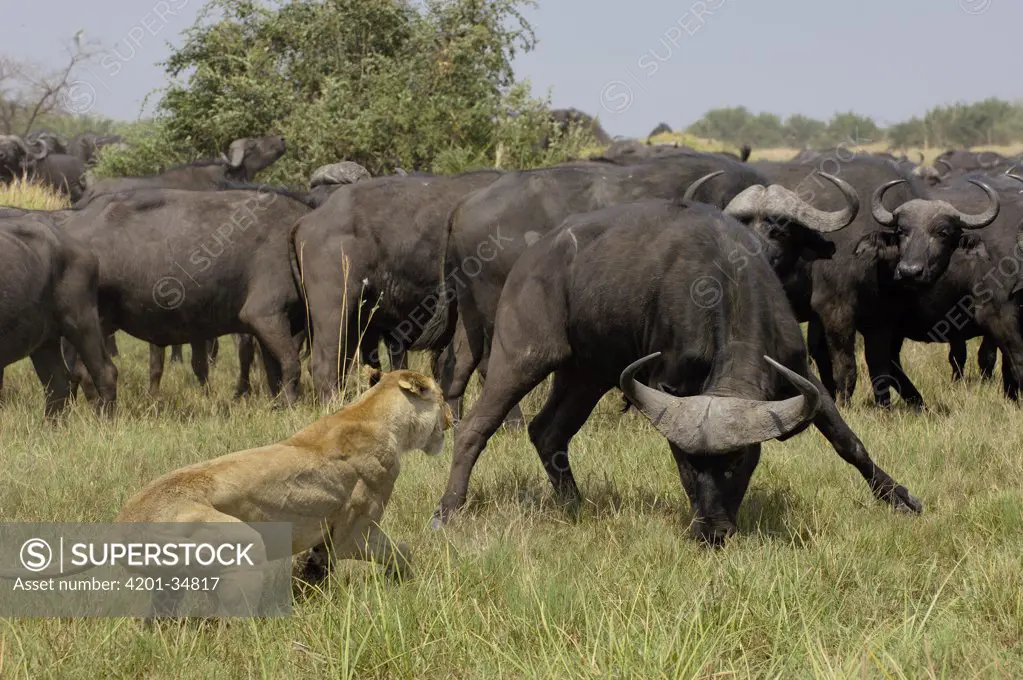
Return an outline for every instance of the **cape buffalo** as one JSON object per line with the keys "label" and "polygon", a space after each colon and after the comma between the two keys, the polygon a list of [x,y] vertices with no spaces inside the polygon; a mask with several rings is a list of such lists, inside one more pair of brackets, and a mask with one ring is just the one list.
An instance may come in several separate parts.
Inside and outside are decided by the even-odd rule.
{"label": "cape buffalo", "polygon": [[89,249],[67,234],[47,217],[35,213],[0,218],[0,270],[5,274],[0,289],[0,387],[4,366],[29,356],[46,393],[45,414],[50,419],[66,407],[71,394],[68,371],[61,350],[62,335],[75,348],[98,389],[100,410],[112,414],[116,398],[116,370],[105,350],[97,309],[98,261]]}
{"label": "cape buffalo", "polygon": [[[1020,238],[1020,225],[1023,221],[1023,203],[1016,190],[1001,195],[981,179],[972,176],[963,183],[935,191],[930,198],[910,200],[889,211],[883,204],[884,197],[897,183],[891,182],[878,187],[872,198],[872,212],[875,220],[887,229],[886,236],[898,249],[890,251],[896,278],[902,282],[912,297],[905,307],[913,312],[900,318],[900,334],[911,339],[934,342],[962,341],[983,334],[996,344],[1003,354],[1003,389],[1008,397],[1016,400],[1023,375],[1023,335],[1020,328],[1019,295],[1023,290],[1023,276],[1020,271],[1023,254]],[[977,188],[983,191],[983,203],[977,203],[980,193]],[[978,212],[966,213],[967,208]]]}
{"label": "cape buffalo", "polygon": [[310,315],[312,346],[311,371],[318,394],[327,399],[340,386],[341,376],[360,347],[376,348],[383,339],[392,353],[392,362],[400,365],[404,353],[419,336],[420,330],[434,311],[438,281],[444,260],[448,218],[453,206],[465,196],[494,182],[503,174],[495,169],[450,176],[424,177],[381,177],[338,188],[325,204],[296,223],[292,240],[297,276],[302,281]]}
{"label": "cape buffalo", "polygon": [[[736,515],[760,456],[760,442],[791,437],[813,423],[845,460],[858,469],[876,497],[896,508],[921,512],[921,503],[876,464],[808,369],[802,334],[781,285],[765,256],[736,259],[733,253],[754,251],[760,235],[708,205],[650,199],[571,217],[528,249],[513,267],[499,302],[489,374],[480,398],[457,429],[450,478],[433,522],[436,527],[465,503],[470,473],[479,455],[511,407],[552,373],[553,383],[545,405],[529,425],[529,435],[558,497],[574,501],[580,495],[568,461],[569,443],[604,394],[620,382],[625,393],[668,439],[685,490],[694,509],[694,535],[716,545],[736,530]],[[661,353],[647,382],[660,387],[648,388],[632,381],[638,367],[653,353]]]}
{"label": "cape buffalo", "polygon": [[[809,348],[821,379],[832,398],[841,403],[852,398],[856,384],[855,339],[857,330],[863,335],[866,360],[872,376],[892,376],[894,381],[874,381],[874,399],[883,406],[890,403],[890,383],[898,389],[903,399],[914,405],[922,405],[922,397],[905,374],[893,350],[895,342],[893,330],[901,313],[899,305],[893,302],[897,286],[884,256],[886,246],[878,241],[882,231],[869,212],[863,209],[846,229],[824,236],[835,245],[835,256],[803,264],[798,275],[786,278],[784,283],[798,320],[809,322],[808,335]],[[751,164],[773,183],[783,186],[824,209],[837,210],[847,199],[817,176],[824,169],[844,179],[862,196],[870,196],[878,186],[888,181],[903,180],[892,191],[890,198],[902,201],[924,195],[926,189],[920,181],[886,160],[841,150],[812,164],[757,162]]]}
{"label": "cape buffalo", "polygon": [[[465,351],[455,357],[451,375],[441,377],[448,400],[459,400],[474,370],[486,377],[486,362],[498,299],[509,271],[526,248],[572,214],[586,212],[606,206],[648,198],[681,199],[693,182],[719,170],[726,171],[719,179],[703,184],[695,198],[722,208],[747,187],[767,184],[763,177],[748,166],[717,155],[691,153],[627,167],[604,164],[561,166],[510,173],[462,201],[451,213],[445,271],[446,288],[440,296],[441,305],[433,320],[429,323],[415,349],[442,347],[452,339],[457,320],[463,325],[466,337]],[[496,238],[501,240],[501,248],[484,261],[476,251]]]}
{"label": "cape buffalo", "polygon": [[[303,325],[304,309],[291,271],[288,242],[291,226],[310,209],[296,196],[270,188],[261,191],[247,190],[208,192],[165,189],[136,191],[100,197],[81,210],[71,211],[65,229],[89,245],[100,260],[100,314],[107,334],[119,329],[157,346],[204,342],[211,338],[234,333],[253,333],[261,345],[271,392],[276,396],[282,388],[288,402],[297,397],[299,373],[298,356],[291,336]],[[193,363],[202,382],[206,380],[205,352],[193,350]]]}
{"label": "cape buffalo", "polygon": [[46,151],[46,154],[63,154],[65,155],[69,153],[68,147],[59,134],[48,130],[43,130],[29,134],[26,138],[27,143],[39,145]]}
{"label": "cape buffalo", "polygon": [[72,138],[68,145],[68,153],[74,156],[87,166],[92,165],[97,158],[99,151],[106,146],[124,145],[124,138],[118,135],[99,135],[95,133],[83,133]]}
{"label": "cape buffalo", "polygon": [[82,195],[82,184],[85,168],[75,157],[60,153],[50,154],[50,145],[53,141],[48,137],[43,137],[30,142],[13,135],[0,135],[0,182],[8,182],[25,176],[32,180],[38,181],[69,196],[73,202]]}
{"label": "cape buffalo", "polygon": [[[259,138],[243,138],[233,141],[227,153],[221,159],[196,161],[171,168],[158,175],[146,177],[111,178],[90,183],[80,200],[74,204],[77,209],[84,208],[97,196],[129,190],[162,188],[188,190],[232,190],[243,188],[260,172],[275,163],[287,151],[284,137],[271,136]],[[193,371],[204,385],[212,350],[217,346],[203,342],[194,344],[192,348]],[[150,383],[152,391],[158,387],[164,364],[164,348],[153,345],[150,349],[151,358]],[[183,355],[181,345],[172,345],[171,362],[182,361]],[[253,349],[250,343],[244,346],[239,358],[250,363]],[[243,375],[239,377],[238,390],[247,389],[248,379]],[[197,357],[197,353],[208,356]],[[87,140],[80,143],[87,145]]]}
{"label": "cape buffalo", "polygon": [[157,175],[142,177],[129,177],[105,179],[90,183],[81,199],[75,204],[76,208],[83,208],[98,196],[135,189],[151,189],[212,190],[224,187],[232,182],[252,182],[258,173],[270,166],[283,156],[286,150],[286,144],[283,136],[256,138],[244,138],[233,141],[227,154],[220,159],[196,161],[173,167]]}

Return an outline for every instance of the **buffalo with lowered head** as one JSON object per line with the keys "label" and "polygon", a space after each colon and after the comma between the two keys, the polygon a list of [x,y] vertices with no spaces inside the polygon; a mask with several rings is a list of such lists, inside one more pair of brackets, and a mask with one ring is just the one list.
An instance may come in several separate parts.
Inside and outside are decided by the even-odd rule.
{"label": "buffalo with lowered head", "polygon": [[[711,206],[668,200],[648,200],[572,216],[529,248],[515,264],[499,300],[488,376],[480,397],[456,431],[454,456],[448,483],[433,522],[438,527],[465,503],[471,471],[484,447],[511,408],[550,374],[554,379],[546,403],[529,425],[529,434],[556,494],[563,500],[577,500],[580,494],[569,464],[569,443],[603,395],[621,382],[622,390],[667,438],[694,513],[693,533],[715,545],[736,531],[737,513],[760,457],[762,441],[789,438],[813,423],[842,457],[859,471],[877,498],[897,509],[920,512],[922,504],[875,463],[808,368],[802,333],[769,260],[760,254],[736,260],[734,252],[756,252],[761,236]],[[646,371],[646,386],[634,380],[641,367]]]}

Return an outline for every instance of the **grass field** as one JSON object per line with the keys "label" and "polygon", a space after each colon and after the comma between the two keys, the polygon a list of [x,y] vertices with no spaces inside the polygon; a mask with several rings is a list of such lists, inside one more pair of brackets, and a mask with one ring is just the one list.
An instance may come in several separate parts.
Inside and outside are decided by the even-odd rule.
{"label": "grass field", "polygon": [[[770,442],[740,515],[740,535],[719,551],[708,550],[686,538],[685,502],[666,443],[642,419],[618,413],[618,394],[609,395],[574,442],[573,463],[587,502],[578,517],[553,507],[546,479],[524,432],[500,432],[482,457],[472,484],[471,508],[442,533],[426,526],[445,483],[450,450],[438,459],[410,454],[384,521],[386,531],[413,546],[416,576],[399,586],[386,581],[371,564],[345,562],[326,585],[283,620],[235,620],[217,631],[187,626],[147,632],[131,619],[11,619],[0,621],[0,678],[305,677],[376,678],[1002,677],[1023,678],[1023,420],[992,383],[980,383],[973,368],[967,383],[951,385],[942,347],[909,345],[905,360],[933,409],[921,416],[900,408],[885,414],[867,406],[863,388],[846,415],[877,461],[922,499],[926,512],[918,518],[895,515],[872,501],[865,485],[815,431],[786,443]],[[97,419],[86,404],[76,404],[66,425],[43,424],[41,389],[26,361],[9,368],[0,415],[0,455],[4,461],[0,513],[5,521],[110,521],[124,500],[157,475],[181,465],[284,438],[325,412],[308,401],[293,410],[272,410],[264,389],[241,405],[230,401],[236,363],[228,342],[213,372],[214,395],[206,399],[184,365],[170,366],[161,398],[146,395],[147,348],[142,342],[121,340],[119,417],[111,423]],[[538,409],[533,397],[526,416]]]}
{"label": "grass field", "polygon": [[[877,461],[924,502],[922,517],[898,516],[874,502],[860,477],[813,430],[785,443],[770,442],[739,517],[740,535],[719,550],[708,550],[687,538],[686,504],[667,445],[640,416],[619,413],[620,396],[609,394],[572,445],[572,461],[587,502],[577,516],[554,507],[546,478],[525,433],[500,431],[479,461],[467,510],[440,533],[427,526],[446,479],[451,449],[437,459],[409,455],[383,525],[390,535],[411,544],[416,575],[402,584],[389,583],[371,564],[344,562],[320,592],[299,603],[289,620],[236,620],[213,630],[188,625],[145,631],[132,619],[0,619],[0,678],[665,678],[1023,678],[1023,418],[994,383],[981,383],[972,364],[965,383],[951,384],[944,346],[907,344],[903,361],[931,407],[923,415],[899,408],[883,413],[867,405],[863,360],[857,398],[844,413]],[[237,366],[232,343],[223,341],[207,398],[184,365],[168,365],[160,398],[147,396],[147,345],[120,336],[119,416],[111,422],[98,419],[86,403],[77,403],[64,424],[47,426],[42,419],[42,391],[28,361],[8,367],[0,410],[0,517],[5,521],[110,521],[124,501],[150,480],[171,469],[236,450],[281,440],[327,411],[307,398],[293,410],[273,410],[260,376],[256,394],[241,404],[230,400]],[[539,408],[538,394],[529,397],[527,418]]]}

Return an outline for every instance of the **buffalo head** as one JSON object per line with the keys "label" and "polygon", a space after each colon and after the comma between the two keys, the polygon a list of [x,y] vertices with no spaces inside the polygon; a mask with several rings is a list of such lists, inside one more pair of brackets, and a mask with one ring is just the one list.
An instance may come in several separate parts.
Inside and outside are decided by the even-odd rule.
{"label": "buffalo head", "polygon": [[284,138],[279,136],[256,138],[241,138],[232,142],[224,159],[231,168],[236,179],[244,181],[252,181],[258,173],[270,166],[283,156],[286,151],[286,144]]}
{"label": "buffalo head", "polygon": [[[826,173],[819,173],[840,190],[846,199],[846,208],[833,212],[822,211],[813,207],[794,192],[780,185],[767,186],[755,185],[745,189],[730,201],[723,211],[747,225],[766,242],[767,256],[774,270],[782,275],[793,267],[797,260],[829,259],[835,253],[835,245],[821,234],[837,231],[849,225],[857,216],[860,203],[855,189],[845,181]],[[716,171],[694,182],[687,190],[683,198],[690,201],[702,185],[725,171]]]}
{"label": "buffalo head", "polygon": [[999,196],[988,184],[976,179],[967,180],[984,191],[988,199],[988,206],[982,213],[974,215],[965,214],[944,200],[911,199],[889,212],[883,205],[884,194],[890,189],[908,180],[898,179],[886,183],[877,188],[872,197],[872,213],[875,220],[884,227],[896,231],[899,248],[899,258],[893,278],[915,285],[928,285],[944,273],[956,248],[972,248],[976,239],[965,238],[963,231],[985,227],[997,218],[1000,208]]}
{"label": "buffalo head", "polygon": [[46,155],[57,154],[68,154],[68,148],[60,136],[53,132],[47,131],[39,131],[29,135],[26,140],[29,145],[45,149]]}
{"label": "buffalo head", "polygon": [[47,153],[45,146],[38,143],[28,143],[20,137],[13,135],[0,135],[0,177],[7,179],[13,179],[19,177],[36,162],[46,157]]}
{"label": "buffalo head", "polygon": [[697,537],[717,545],[736,531],[737,512],[759,459],[759,443],[777,438],[785,438],[800,431],[810,423],[820,408],[821,395],[811,381],[765,355],[765,360],[786,378],[800,394],[784,400],[768,401],[705,395],[678,397],[647,386],[636,380],[635,375],[642,366],[661,354],[655,353],[633,362],[620,375],[620,386],[625,395],[669,442],[675,452],[683,485],[693,507],[695,519],[693,530]]}

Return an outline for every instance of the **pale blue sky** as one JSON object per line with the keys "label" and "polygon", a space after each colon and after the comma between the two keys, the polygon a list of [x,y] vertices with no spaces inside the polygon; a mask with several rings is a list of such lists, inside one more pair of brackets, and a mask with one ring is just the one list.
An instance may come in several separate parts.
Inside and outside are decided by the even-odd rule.
{"label": "pale blue sky", "polygon": [[[710,108],[742,104],[753,110],[827,118],[836,111],[856,110],[884,124],[920,114],[931,106],[995,96],[1014,100],[1023,96],[1018,43],[1023,20],[1023,1],[1015,0],[556,0],[541,0],[539,8],[528,12],[540,40],[537,50],[516,60],[517,74],[531,79],[538,94],[551,89],[555,106],[573,106],[599,116],[609,133],[641,137],[662,120],[677,128],[690,124]],[[179,42],[179,33],[193,22],[203,0],[0,0],[0,20],[5,28],[0,53],[52,63],[61,52],[61,40],[82,29],[109,50],[104,64],[94,66],[76,97],[84,103],[94,94],[94,111],[126,120],[137,116],[144,95],[164,81],[157,63],[168,55],[167,41]]]}

